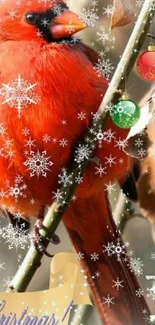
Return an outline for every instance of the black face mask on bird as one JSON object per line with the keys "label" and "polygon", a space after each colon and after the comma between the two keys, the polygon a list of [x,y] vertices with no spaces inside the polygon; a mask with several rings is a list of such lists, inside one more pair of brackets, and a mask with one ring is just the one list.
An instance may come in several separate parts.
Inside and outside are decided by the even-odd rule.
{"label": "black face mask on bird", "polygon": [[25,16],[25,21],[29,24],[34,26],[38,29],[45,40],[49,42],[59,42],[63,40],[69,40],[76,33],[86,28],[86,24],[82,21],[78,15],[68,9],[68,7],[64,4],[59,4],[61,5],[57,5],[54,9],[47,9],[46,11],[40,12],[27,12]]}

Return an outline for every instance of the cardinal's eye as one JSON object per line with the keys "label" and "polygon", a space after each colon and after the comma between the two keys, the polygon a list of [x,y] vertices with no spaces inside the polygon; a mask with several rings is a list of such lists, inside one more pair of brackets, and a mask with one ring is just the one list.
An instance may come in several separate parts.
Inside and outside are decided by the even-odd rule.
{"label": "cardinal's eye", "polygon": [[30,24],[35,25],[37,22],[38,18],[38,14],[31,12],[29,13],[27,13],[25,17],[26,22]]}

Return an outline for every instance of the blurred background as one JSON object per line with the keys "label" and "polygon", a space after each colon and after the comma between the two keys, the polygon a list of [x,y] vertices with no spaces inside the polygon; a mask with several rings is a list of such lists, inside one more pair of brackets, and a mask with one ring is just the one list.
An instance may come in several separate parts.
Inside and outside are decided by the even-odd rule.
{"label": "blurred background", "polygon": [[[106,9],[110,6],[112,6],[112,1],[96,0],[69,0],[68,3],[71,9],[81,15],[85,14],[89,8],[91,14],[95,13],[99,17],[95,21],[95,26],[87,29],[80,35],[83,41],[84,42],[100,53],[104,52],[106,56],[111,62],[115,69],[120,57],[123,52],[136,21],[142,1],[129,0],[128,2],[135,14],[133,22],[126,26],[114,28],[111,33],[109,29],[110,23],[110,15]],[[143,274],[137,278],[145,292],[150,285],[144,276],[149,275],[155,275],[155,257],[153,260],[152,253],[155,256],[155,245],[152,238],[151,227],[149,222],[145,219],[138,216],[139,211],[137,205],[136,208],[135,217],[126,224],[123,235],[124,240],[130,243],[130,250],[134,251],[136,257],[142,261],[143,265]],[[0,241],[0,291],[5,291],[7,285],[10,281],[21,263],[27,251],[28,244],[25,244],[24,248],[15,247],[9,243],[9,245],[6,239],[1,238]],[[126,88],[132,99],[138,103],[142,104],[149,96],[150,90],[154,87],[153,83],[143,81],[137,74],[134,68],[126,85]],[[43,290],[49,287],[49,273],[51,259],[44,257],[41,265],[28,288],[29,291]],[[50,246],[50,250],[52,254],[59,252],[72,252],[72,246],[62,222],[57,233],[61,239],[61,244],[57,246]],[[114,216],[117,222],[119,222],[120,203],[118,200],[120,193],[117,184],[110,193]],[[100,324],[98,316],[94,308],[92,315],[90,311],[90,316],[88,322],[83,324]],[[147,297],[150,308],[155,315],[154,300]],[[1,232],[4,227],[8,227],[8,221],[1,219]],[[146,50],[150,40],[146,39],[143,49]],[[151,33],[155,33],[155,23],[153,23],[151,27]]]}

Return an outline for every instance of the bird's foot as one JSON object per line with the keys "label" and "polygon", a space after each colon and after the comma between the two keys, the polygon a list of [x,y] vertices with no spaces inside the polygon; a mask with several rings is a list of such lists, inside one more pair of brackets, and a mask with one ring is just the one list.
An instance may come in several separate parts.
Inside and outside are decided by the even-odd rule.
{"label": "bird's foot", "polygon": [[43,225],[43,221],[42,220],[38,220],[37,223],[34,228],[33,239],[33,243],[36,249],[41,253],[51,258],[51,257],[55,256],[47,252],[45,244],[45,240],[46,242],[47,240],[53,244],[54,244],[56,245],[60,243],[60,239],[59,238],[55,233],[51,239],[47,238],[44,239],[41,235],[40,232],[41,228],[42,229],[46,231],[48,231],[47,230],[46,226]]}
{"label": "bird's foot", "polygon": [[49,240],[49,242],[55,245],[61,244],[59,243],[61,242],[59,237],[55,234],[54,234],[50,240],[47,236],[47,240]]}
{"label": "bird's foot", "polygon": [[14,287],[12,287],[14,286],[10,284],[7,291],[10,292],[16,293],[16,291]]}
{"label": "bird's foot", "polygon": [[47,256],[51,258],[54,256],[52,255],[51,254],[47,252],[45,245],[45,239],[41,236],[39,232],[41,230],[39,229],[43,229],[43,228],[39,228],[36,224],[34,230],[34,231],[32,239],[34,247],[35,247],[38,252]]}
{"label": "bird's foot", "polygon": [[[59,235],[53,234],[52,238],[50,238],[46,237],[46,239],[50,242],[55,245],[57,245],[61,242],[59,237],[57,236]],[[39,230],[42,229],[46,231],[49,229],[44,225],[42,220],[38,220],[37,225],[37,227]]]}

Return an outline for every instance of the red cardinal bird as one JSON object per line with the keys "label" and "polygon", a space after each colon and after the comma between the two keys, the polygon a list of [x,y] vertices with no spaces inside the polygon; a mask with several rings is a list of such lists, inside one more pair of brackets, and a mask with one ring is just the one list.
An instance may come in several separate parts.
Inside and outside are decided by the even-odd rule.
{"label": "red cardinal bird", "polygon": [[[0,187],[1,207],[15,215],[19,215],[27,220],[32,216],[39,218],[42,207],[50,206],[54,198],[59,196],[58,188],[62,183],[67,185],[70,181],[67,175],[67,167],[73,147],[90,123],[92,115],[96,113],[107,88],[107,80],[103,77],[99,77],[93,65],[98,62],[97,54],[81,42],[71,36],[76,32],[82,30],[85,26],[78,16],[71,12],[63,1],[24,0],[18,5],[16,0],[9,0],[0,6],[1,25],[0,32],[0,82],[1,86],[0,99]],[[125,248],[120,238],[108,208],[106,197],[104,190],[104,185],[124,178],[130,165],[129,157],[123,153],[120,142],[126,137],[126,131],[118,128],[109,120],[105,131],[98,133],[99,144],[95,152],[98,164],[91,161],[83,179],[78,179],[79,186],[75,194],[78,199],[71,203],[63,219],[72,239],[77,251],[81,253],[84,258],[82,262],[87,274],[104,325],[141,325],[145,324],[142,313],[143,308],[149,313],[144,299],[136,297],[135,290],[139,288],[135,278],[128,268],[124,259],[126,257]],[[82,157],[87,155],[87,147],[83,148],[82,145],[76,147],[76,161],[82,163]],[[114,283],[119,278],[123,287],[118,290]],[[99,275],[94,277],[94,273]]]}

